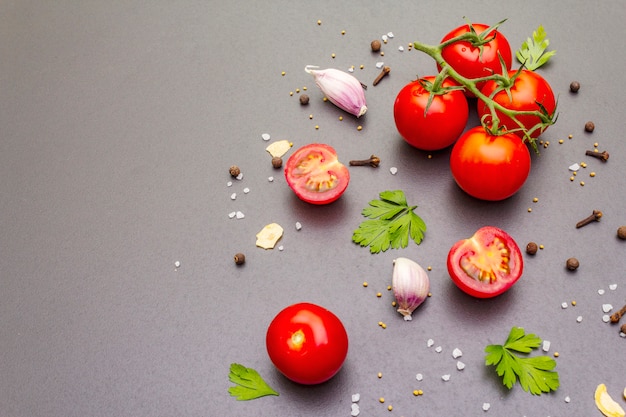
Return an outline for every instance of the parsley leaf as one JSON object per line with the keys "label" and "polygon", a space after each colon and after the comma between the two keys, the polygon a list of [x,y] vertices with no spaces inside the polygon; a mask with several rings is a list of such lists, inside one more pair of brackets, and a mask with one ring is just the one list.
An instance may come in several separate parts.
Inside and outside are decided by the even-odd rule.
{"label": "parsley leaf", "polygon": [[237,400],[242,401],[254,399],[269,395],[274,395],[278,396],[279,394],[268,385],[255,370],[233,362],[230,366],[229,380],[237,385],[233,386],[228,389],[229,395],[236,397]]}
{"label": "parsley leaf", "polygon": [[535,395],[555,391],[559,386],[559,374],[554,370],[556,363],[552,358],[545,356],[537,356],[531,357],[518,355],[518,353],[529,353],[540,346],[542,340],[534,334],[525,334],[524,329],[520,327],[513,327],[504,345],[488,345],[485,349],[486,354],[485,361],[486,365],[495,365],[497,374],[503,378],[503,384],[510,390],[517,380],[525,391]]}
{"label": "parsley leaf", "polygon": [[525,65],[526,69],[533,71],[545,64],[557,51],[546,51],[549,45],[549,40],[546,38],[547,34],[541,24],[537,30],[533,32],[533,38],[528,38],[522,45],[520,49],[516,51],[516,57],[519,62]]}
{"label": "parsley leaf", "polygon": [[403,190],[384,191],[379,194],[380,199],[370,201],[368,206],[362,210],[362,215],[369,219],[363,221],[353,233],[352,240],[362,246],[369,246],[371,253],[383,252],[390,248],[403,248],[407,246],[410,238],[418,244],[423,240],[426,226],[423,220],[413,212],[418,206],[408,206]]}

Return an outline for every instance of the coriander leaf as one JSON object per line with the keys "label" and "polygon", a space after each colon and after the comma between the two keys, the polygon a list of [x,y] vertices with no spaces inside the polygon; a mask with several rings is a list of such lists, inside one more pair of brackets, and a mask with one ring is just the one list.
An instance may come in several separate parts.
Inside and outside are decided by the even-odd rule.
{"label": "coriander leaf", "polygon": [[400,190],[394,191],[384,191],[379,194],[380,199],[370,201],[368,206],[362,210],[361,214],[369,219],[363,221],[353,233],[352,240],[362,246],[369,246],[371,253],[383,252],[391,248],[395,249],[407,247],[410,238],[419,245],[423,239],[427,224],[413,212],[418,206],[408,206],[404,192]]}
{"label": "coriander leaf", "polygon": [[269,395],[274,395],[278,396],[279,394],[268,385],[255,370],[233,362],[230,366],[229,380],[237,385],[228,388],[229,395],[236,397],[237,401],[242,401],[254,399]]}
{"label": "coriander leaf", "polygon": [[520,327],[513,327],[504,345],[488,345],[485,349],[486,354],[485,359],[486,365],[496,365],[496,373],[503,378],[503,384],[510,390],[517,380],[524,390],[534,395],[555,391],[559,386],[559,374],[554,370],[557,362],[546,356],[538,356],[530,357],[517,355],[516,352],[523,353],[528,353],[540,346],[542,340],[533,334],[525,334],[524,329]]}
{"label": "coriander leaf", "polygon": [[516,51],[516,58],[521,63],[529,70],[533,71],[545,64],[557,51],[546,51],[549,45],[549,41],[547,38],[547,34],[541,24],[537,30],[533,32],[533,38],[527,38],[527,40],[523,42],[519,50]]}

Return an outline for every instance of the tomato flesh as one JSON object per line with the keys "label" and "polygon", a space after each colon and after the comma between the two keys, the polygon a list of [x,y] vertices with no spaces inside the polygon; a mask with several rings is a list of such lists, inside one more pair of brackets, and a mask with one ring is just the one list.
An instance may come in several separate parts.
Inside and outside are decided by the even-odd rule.
{"label": "tomato flesh", "polygon": [[331,203],[339,198],[345,191],[349,183],[350,176],[347,167],[338,161],[336,150],[328,145],[315,143],[303,146],[291,155],[286,164],[284,172],[288,184],[299,198],[309,203],[319,205]]}
{"label": "tomato flesh", "polygon": [[342,323],[336,315],[323,307],[310,303],[297,303],[280,311],[269,325],[266,336],[266,348],[271,361],[280,372],[289,379],[298,383],[309,385],[322,383],[330,379],[341,369],[348,352],[348,338],[347,333]]}
{"label": "tomato flesh", "polygon": [[[534,71],[522,70],[516,77],[512,86],[507,90],[501,89],[496,81],[487,81],[480,91],[487,96],[492,97],[495,102],[510,110],[519,111],[542,111],[541,106],[551,116],[556,110],[556,102],[554,94],[548,82]],[[496,110],[500,125],[524,138],[524,133],[516,122],[501,112]],[[516,117],[526,130],[530,130],[542,121],[537,116],[529,115],[520,115]],[[491,118],[491,114],[486,104],[479,100],[477,104],[479,117],[489,125]],[[530,132],[531,138],[537,138],[547,127],[543,129],[535,129]],[[514,77],[518,71],[509,71],[509,77]]]}
{"label": "tomato flesh", "polygon": [[[435,95],[429,107],[428,102],[431,92],[426,89],[422,83],[423,81],[434,83],[435,77],[430,76],[409,83],[398,93],[394,105],[394,119],[398,131],[405,141],[416,148],[427,151],[433,151],[443,149],[453,144],[462,133],[466,125],[469,113],[467,101],[463,93],[459,90],[453,90],[441,95]],[[454,85],[451,79],[446,79],[441,86],[448,87]]]}
{"label": "tomato flesh", "polygon": [[501,135],[491,135],[481,125],[467,131],[458,139],[453,148],[450,157],[450,166],[453,177],[461,189],[470,195],[477,198],[490,201],[498,201],[511,197],[523,186],[530,172],[531,162],[530,153],[527,146],[519,137],[512,133]]}
{"label": "tomato flesh", "polygon": [[448,254],[447,263],[448,271],[454,283],[462,290],[472,296],[479,298],[491,298],[503,293],[516,283],[523,273],[523,261],[520,249],[512,237],[501,229],[491,226],[487,226],[478,230],[471,238],[458,241],[453,245]]}

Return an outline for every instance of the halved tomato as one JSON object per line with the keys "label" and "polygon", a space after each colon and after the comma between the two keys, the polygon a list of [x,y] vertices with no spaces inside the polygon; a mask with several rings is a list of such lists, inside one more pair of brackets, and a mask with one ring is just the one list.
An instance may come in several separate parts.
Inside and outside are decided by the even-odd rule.
{"label": "halved tomato", "polygon": [[471,238],[458,241],[450,249],[447,260],[448,271],[454,283],[462,290],[472,296],[479,298],[491,298],[503,293],[516,283],[523,273],[523,260],[521,252],[517,244],[509,234],[499,228],[491,226],[479,228]]}
{"label": "halved tomato", "polygon": [[304,146],[295,151],[288,160],[284,171],[287,183],[299,198],[309,203],[320,205],[331,203],[339,198],[347,188],[350,177],[348,168],[338,161],[336,150],[327,144],[312,143]]}

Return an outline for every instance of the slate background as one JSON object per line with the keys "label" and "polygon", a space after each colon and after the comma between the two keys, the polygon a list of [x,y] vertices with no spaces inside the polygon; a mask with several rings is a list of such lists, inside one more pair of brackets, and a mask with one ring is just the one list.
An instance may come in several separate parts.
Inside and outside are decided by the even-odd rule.
{"label": "slate background", "polygon": [[[622,1],[504,1],[478,4],[472,1],[356,2],[128,1],[2,1],[0,10],[0,415],[14,417],[63,416],[349,416],[352,393],[361,393],[361,416],[410,415],[598,416],[592,396],[597,384],[604,383],[623,407],[621,392],[626,385],[625,342],[615,327],[602,322],[602,303],[619,307],[626,302],[624,243],[615,237],[616,228],[626,223],[624,119],[625,87],[619,77],[626,65],[623,43],[626,9]],[[542,71],[559,97],[559,120],[541,137],[551,145],[533,158],[533,169],[525,187],[516,196],[499,203],[480,202],[464,194],[454,183],[448,169],[449,150],[429,155],[408,147],[396,133],[391,110],[398,90],[417,75],[434,74],[434,64],[427,55],[396,49],[417,40],[434,44],[449,30],[464,23],[463,17],[491,24],[508,17],[501,29],[515,49],[542,23],[558,55]],[[312,387],[294,385],[275,371],[264,350],[265,329],[279,309],[299,301],[317,302],[338,314],[350,335],[350,351],[343,370],[328,383]],[[525,256],[525,274],[513,290],[493,300],[475,300],[459,292],[448,278],[444,260],[451,245],[488,223],[507,230],[523,248],[531,239],[546,247],[534,257]],[[353,168],[350,186],[339,202],[315,208],[298,200],[269,162],[262,133],[295,143],[325,142],[336,148],[343,162],[376,154],[383,160],[380,169]],[[521,326],[551,342],[550,354],[557,350],[561,387],[555,394],[533,397],[516,387],[509,392],[483,362],[485,344],[503,342],[512,326]],[[429,227],[422,245],[374,255],[349,240],[367,203],[385,189],[403,189]],[[355,76],[368,85],[374,79],[378,60],[393,68],[390,76],[366,92],[369,112],[359,121],[326,103],[303,66],[311,64],[342,69],[356,65]],[[432,296],[407,324],[390,306],[391,261],[403,255],[431,268]],[[257,369],[281,395],[241,403],[228,396],[228,367],[234,361]],[[284,226],[283,251],[255,248],[255,234],[270,221]],[[369,52],[370,40],[393,31],[382,58]],[[576,231],[574,224],[597,208],[605,213],[601,222]],[[596,142],[612,156],[606,165],[583,155]],[[312,102],[304,109],[288,92],[306,86]],[[245,177],[228,188],[228,166],[239,164]],[[568,165],[584,161],[589,165],[570,183]],[[572,255],[582,262],[577,273],[566,272],[563,264]],[[457,372],[451,353],[458,346],[466,369]],[[247,255],[246,266],[236,268],[231,257],[239,250]],[[567,90],[572,79],[583,85],[577,96]],[[593,135],[582,132],[587,119],[597,124]],[[439,354],[425,344],[431,337],[444,350]],[[243,211],[245,219],[229,219],[229,212]],[[578,303],[563,310],[560,303],[574,300]],[[424,396],[413,397],[413,389],[423,389]]]}

